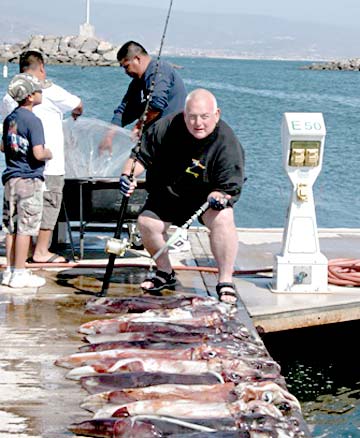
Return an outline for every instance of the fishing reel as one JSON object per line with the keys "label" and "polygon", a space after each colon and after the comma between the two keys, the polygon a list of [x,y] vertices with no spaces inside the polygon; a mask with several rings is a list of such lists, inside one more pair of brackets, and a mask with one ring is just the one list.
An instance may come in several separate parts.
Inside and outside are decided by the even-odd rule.
{"label": "fishing reel", "polygon": [[114,238],[110,238],[106,241],[105,248],[105,252],[109,254],[113,254],[120,257],[123,257],[126,251],[130,248],[131,244],[131,242],[126,238],[120,239]]}

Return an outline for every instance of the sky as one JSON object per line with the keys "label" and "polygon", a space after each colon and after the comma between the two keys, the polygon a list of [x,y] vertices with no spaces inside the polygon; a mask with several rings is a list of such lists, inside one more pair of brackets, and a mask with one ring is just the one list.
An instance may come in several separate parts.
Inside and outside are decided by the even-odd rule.
{"label": "sky", "polygon": [[[297,0],[172,0],[172,12],[167,33],[167,43],[169,51],[173,54],[206,53],[208,57],[220,55],[298,59],[326,59],[359,57],[360,26],[358,22],[360,15],[360,0]],[[13,43],[26,40],[32,35],[76,35],[79,31],[79,25],[86,21],[86,0],[17,0],[0,0],[0,41]],[[119,44],[130,39],[145,41],[148,49],[154,51],[158,47],[166,16],[171,0],[90,0],[90,22],[95,28],[96,36],[115,44]]]}
{"label": "sky", "polygon": [[[307,21],[338,25],[339,24],[355,28],[359,26],[360,8],[360,0],[302,0],[298,1],[284,0],[225,0],[221,1],[217,0],[173,0],[173,9],[179,10],[199,12],[255,14],[258,15],[267,15],[299,21]],[[127,4],[143,6],[150,6],[168,9],[171,0],[90,0],[90,6],[92,2],[103,3],[109,2],[119,4]],[[83,1],[86,5],[86,0],[73,0],[76,1]],[[36,0],[42,2],[46,3],[46,0]]]}
{"label": "sky", "polygon": [[[353,28],[358,27],[360,14],[360,0],[300,0],[296,1],[288,0],[225,0],[221,1],[217,0],[173,0],[173,10],[213,13],[235,13],[244,14],[267,15],[299,21],[317,22],[336,25],[349,26]],[[126,4],[134,6],[145,6],[157,8],[168,9],[171,0],[90,0],[90,6],[95,3],[100,4],[112,3],[117,5]],[[52,2],[57,0],[32,0],[31,3],[42,6],[46,11]],[[12,0],[12,4],[19,6],[26,0]],[[73,0],[74,3],[79,3],[84,5],[84,12],[86,7],[86,0]],[[1,6],[4,6],[9,2],[6,0],[0,0],[0,6],[3,14],[4,10]],[[64,11],[64,20],[69,11],[66,8]],[[37,20],[35,15],[31,20]]]}

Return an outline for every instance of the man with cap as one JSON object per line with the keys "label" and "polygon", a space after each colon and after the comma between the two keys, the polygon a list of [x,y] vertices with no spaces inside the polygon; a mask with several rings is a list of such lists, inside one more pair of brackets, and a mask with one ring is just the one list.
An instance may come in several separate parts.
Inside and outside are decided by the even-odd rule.
{"label": "man with cap", "polygon": [[34,274],[25,267],[31,236],[37,236],[41,222],[43,199],[43,186],[45,161],[53,158],[50,150],[44,147],[45,141],[41,120],[32,113],[33,107],[41,103],[42,99],[42,86],[39,80],[31,75],[24,73],[15,76],[11,81],[8,88],[9,95],[18,103],[18,107],[6,117],[3,126],[2,149],[5,154],[6,167],[2,175],[2,181],[4,186],[3,229],[6,233],[6,249],[7,267],[2,279],[2,284],[15,288],[32,287],[39,287],[45,285],[45,279]]}
{"label": "man with cap", "polygon": [[[34,108],[34,114],[38,116],[42,122],[45,136],[45,146],[51,149],[54,158],[46,163],[44,172],[45,184],[42,220],[31,262],[36,263],[61,263],[66,261],[63,256],[50,252],[49,248],[52,235],[57,221],[61,206],[64,182],[65,166],[64,148],[63,117],[65,113],[70,112],[74,120],[82,114],[83,106],[80,98],[70,93],[61,87],[46,79],[46,71],[43,56],[39,51],[29,50],[20,54],[19,65],[20,73],[28,73],[40,80],[43,84],[43,96],[42,103]],[[4,118],[16,107],[16,103],[8,94],[3,97],[1,112]]]}

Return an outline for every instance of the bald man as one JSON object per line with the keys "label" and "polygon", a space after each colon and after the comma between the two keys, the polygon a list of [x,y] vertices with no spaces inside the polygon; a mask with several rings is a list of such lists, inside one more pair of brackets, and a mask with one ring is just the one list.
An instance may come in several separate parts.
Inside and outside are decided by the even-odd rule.
{"label": "bald man", "polygon": [[[199,219],[209,229],[210,246],[219,270],[216,289],[220,300],[236,304],[237,295],[232,276],[238,245],[233,210],[234,203],[239,199],[244,179],[244,152],[242,147],[231,128],[221,119],[215,96],[206,89],[195,89],[186,98],[184,112],[163,118],[150,127],[143,137],[135,168],[135,178],[131,183],[129,176],[133,162],[134,152],[125,164],[120,181],[120,190],[124,196],[130,196],[136,186],[136,177],[146,169],[146,181],[149,194],[138,220],[138,224],[144,245],[152,257],[165,243],[170,225],[182,226],[205,201],[209,201],[210,207]],[[148,293],[157,294],[163,289],[175,286],[176,277],[166,250],[156,260],[157,271],[154,277],[148,278],[141,284],[141,288]]]}

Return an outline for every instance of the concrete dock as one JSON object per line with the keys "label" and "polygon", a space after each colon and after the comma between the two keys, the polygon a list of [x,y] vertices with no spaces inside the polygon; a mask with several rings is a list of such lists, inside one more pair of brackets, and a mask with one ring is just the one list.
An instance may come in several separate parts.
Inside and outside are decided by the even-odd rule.
{"label": "concrete dock", "polygon": [[[247,312],[255,325],[265,332],[270,332],[360,319],[360,287],[351,287],[328,285],[328,288],[320,293],[274,293],[271,289],[273,276],[271,270],[274,263],[274,255],[280,253],[282,244],[282,229],[238,229],[238,253],[236,262],[234,279],[241,300],[241,304]],[[170,255],[177,272],[178,284],[175,289],[182,290],[195,291],[200,294],[207,294],[215,296],[216,274],[200,268],[216,268],[210,250],[207,230],[202,227],[194,227],[189,229],[189,239],[191,243],[191,250]],[[87,231],[84,238],[85,256],[83,260],[60,267],[42,266],[47,272],[51,272],[79,274],[80,279],[91,274],[96,267],[96,280],[89,290],[95,292],[100,290],[108,255],[104,253],[105,239],[112,236],[111,230],[106,233]],[[360,260],[360,229],[342,229],[319,229],[319,237],[321,252],[330,260],[343,258]],[[150,262],[144,250],[136,252],[127,252],[124,257],[116,259],[116,266],[138,267],[138,283],[146,276]],[[77,250],[79,247],[79,239],[75,232],[74,242]],[[0,264],[5,265],[4,251],[0,260]],[[136,289],[136,279],[133,280],[131,287]],[[31,268],[40,269],[36,264]],[[116,291],[116,283],[111,286]],[[46,285],[47,290],[54,285]]]}
{"label": "concrete dock", "polygon": [[[74,353],[82,342],[76,329],[90,317],[84,314],[84,304],[92,294],[100,291],[108,256],[98,249],[104,246],[104,233],[90,232],[85,235],[85,259],[62,266],[34,267],[39,274],[47,278],[47,286],[37,289],[18,290],[0,286],[0,347],[1,351],[0,370],[0,438],[36,438],[40,437],[55,438],[71,436],[66,428],[71,423],[87,419],[89,415],[78,406],[85,395],[78,385],[64,378],[64,370],[53,365],[58,356]],[[239,311],[243,320],[247,319],[264,332],[269,332],[329,323],[360,319],[360,288],[331,286],[323,293],[281,294],[273,293],[270,289],[272,274],[269,270],[273,264],[273,256],[281,251],[282,229],[238,229],[239,248],[235,271],[239,273],[234,278],[240,296]],[[209,249],[207,231],[202,228],[191,228],[189,232],[191,250],[170,255],[179,280],[175,290],[215,296],[216,273],[200,268],[214,268],[214,262]],[[131,295],[139,293],[138,284],[148,273],[149,259],[143,250],[136,254],[127,252],[123,258],[117,260],[108,295]],[[341,258],[360,258],[360,229],[319,229],[321,251],[330,259]],[[0,264],[5,265],[3,234],[2,234]]]}

